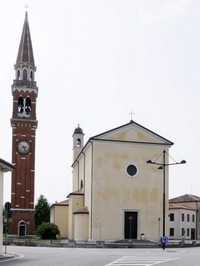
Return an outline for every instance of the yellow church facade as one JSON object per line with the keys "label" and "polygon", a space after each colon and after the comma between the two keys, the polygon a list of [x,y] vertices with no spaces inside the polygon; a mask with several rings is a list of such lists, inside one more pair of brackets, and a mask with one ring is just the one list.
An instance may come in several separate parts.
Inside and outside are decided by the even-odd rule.
{"label": "yellow church facade", "polygon": [[[102,240],[142,239],[157,240],[161,237],[162,233],[163,201],[163,171],[158,169],[155,165],[150,165],[146,163],[149,159],[153,161],[160,157],[164,150],[168,153],[169,148],[173,145],[173,143],[148,129],[132,121],[128,123],[90,138],[84,146],[84,134],[80,127],[76,128],[73,135],[73,145],[74,161],[72,166],[73,170],[73,185],[72,192],[68,196],[69,201],[68,216],[68,239],[77,241]],[[166,201],[165,211],[168,212],[168,170],[166,167],[165,189]],[[168,226],[169,218],[166,212],[166,233],[168,231]]]}

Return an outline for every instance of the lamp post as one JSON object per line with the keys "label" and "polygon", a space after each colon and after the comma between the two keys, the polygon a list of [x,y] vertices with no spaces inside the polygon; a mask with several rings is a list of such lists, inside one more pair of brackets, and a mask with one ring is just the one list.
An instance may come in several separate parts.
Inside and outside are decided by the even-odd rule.
{"label": "lamp post", "polygon": [[[149,160],[145,163],[150,164],[154,164],[159,166],[158,169],[161,170],[159,169],[163,170],[163,230],[162,247],[164,251],[166,243],[164,242],[165,232],[165,202],[166,198],[165,193],[165,186],[166,180],[165,182],[166,176],[166,172],[165,168],[168,166],[172,165],[185,164],[186,162],[187,161],[183,160],[179,162],[170,163],[166,163],[166,153],[168,153],[164,150],[162,153],[162,155],[163,159],[161,163],[157,162],[157,160],[155,161]],[[158,159],[160,157],[159,155]]]}

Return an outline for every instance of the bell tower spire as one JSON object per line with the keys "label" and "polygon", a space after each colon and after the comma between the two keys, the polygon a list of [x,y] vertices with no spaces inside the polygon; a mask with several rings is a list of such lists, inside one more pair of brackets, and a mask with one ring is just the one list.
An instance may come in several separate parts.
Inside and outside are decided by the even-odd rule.
{"label": "bell tower spire", "polygon": [[17,57],[15,66],[14,66],[16,73],[16,80],[33,81],[34,81],[34,75],[36,71],[33,52],[31,37],[29,26],[28,18],[28,14],[26,11],[25,18],[22,33]]}
{"label": "bell tower spire", "polygon": [[38,122],[36,118],[36,103],[38,92],[38,90],[35,79],[36,66],[35,65],[32,44],[27,13],[26,11],[17,57],[16,64],[14,65],[15,73],[15,78],[12,85],[13,107],[13,111],[11,120],[12,134],[12,161],[17,170],[12,172],[11,196],[12,212],[12,221],[9,227],[9,235],[21,236],[34,235],[35,233],[34,212],[35,214],[34,205],[34,194],[35,172],[35,153],[36,131]]}
{"label": "bell tower spire", "polygon": [[[22,32],[21,39],[17,56],[16,65],[15,63],[16,79],[18,80],[22,80],[33,81],[34,79],[34,74],[36,70],[34,58],[30,32],[28,20],[28,14],[26,11],[25,17],[24,24]],[[26,66],[26,71],[24,71],[24,69]]]}

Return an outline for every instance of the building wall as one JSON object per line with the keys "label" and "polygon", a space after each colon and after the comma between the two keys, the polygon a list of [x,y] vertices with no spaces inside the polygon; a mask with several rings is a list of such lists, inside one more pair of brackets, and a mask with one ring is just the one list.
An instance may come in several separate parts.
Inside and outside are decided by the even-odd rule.
{"label": "building wall", "polygon": [[85,192],[84,199],[85,200],[84,204],[88,209],[89,213],[88,222],[88,239],[91,239],[91,227],[92,207],[92,203],[93,185],[93,144],[91,144],[85,152],[85,170],[84,189],[84,194]]}
{"label": "building wall", "polygon": [[[3,211],[3,173],[0,169],[0,212],[2,215]],[[3,247],[2,242],[3,244],[3,217],[1,214],[0,219],[0,256],[2,255],[3,251]]]}
{"label": "building wall", "polygon": [[79,181],[78,183],[79,177],[79,163],[75,163],[74,167],[73,168],[73,182],[72,186],[73,185],[72,189],[74,189],[71,191],[77,191],[79,188]]}
{"label": "building wall", "polygon": [[196,209],[196,238],[199,239],[200,239],[200,202],[196,201],[194,203],[194,201],[192,202],[184,202],[184,205],[186,205],[192,208]]}
{"label": "building wall", "polygon": [[[131,144],[95,141],[94,146],[93,171],[92,190],[92,204],[91,209],[92,213],[91,222],[91,239],[99,239],[99,224],[101,224],[101,238],[105,240],[108,239],[124,239],[124,212],[129,211],[138,212],[138,223],[137,238],[140,238],[140,234],[144,234],[147,239],[158,240],[158,219],[160,216],[162,221],[162,203],[163,172],[158,170],[157,167],[146,164],[147,159],[156,158],[163,152],[163,147]],[[129,164],[133,164],[137,166],[138,172],[135,177],[128,176],[126,172],[126,168]],[[166,174],[166,218],[168,207],[168,179]],[[166,219],[166,230],[168,228],[167,217]],[[161,231],[162,229],[162,222],[161,224]]]}
{"label": "building wall", "polygon": [[78,186],[78,190],[82,189],[81,188],[81,182],[84,182],[85,170],[85,154],[83,154],[85,153],[81,154],[81,160],[80,160],[78,165],[79,167],[78,180],[78,184],[77,182]]}
{"label": "building wall", "polygon": [[60,231],[60,237],[65,238],[69,237],[68,236],[68,214],[69,210],[67,209],[70,208],[66,205],[55,205],[51,208],[50,217],[50,222],[56,224],[58,227]]}
{"label": "building wall", "polygon": [[[195,230],[195,239],[196,237],[196,211],[184,209],[170,209],[170,215],[173,215],[174,217],[173,222],[171,217],[169,224],[169,235],[170,239],[194,239],[192,236],[192,230]],[[174,234],[170,233],[170,228],[172,232],[173,230],[174,232]],[[182,214],[184,217],[184,221],[182,221]],[[189,219],[188,221],[188,217],[189,215]]]}
{"label": "building wall", "polygon": [[200,202],[196,202],[197,210],[197,215],[196,219],[197,227],[197,239],[200,239]]}
{"label": "building wall", "polygon": [[[133,213],[137,224],[137,230],[135,238],[139,239],[142,233],[146,239],[158,240],[162,234],[163,216],[163,170],[159,170],[156,165],[145,164],[150,159],[154,162],[159,156],[162,163],[162,155],[164,150],[168,151],[170,144],[154,133],[136,125],[129,124],[126,126],[118,129],[113,132],[113,130],[91,139],[78,158],[76,163],[73,166],[73,187],[74,191],[80,189],[80,181],[83,177],[84,183],[83,207],[88,207],[88,240],[114,240],[127,238],[125,231],[125,223],[127,229],[127,219],[126,214]],[[73,239],[75,222],[73,212],[73,201],[70,195],[69,210],[69,238]],[[169,230],[168,225],[168,170],[166,167],[166,180],[165,187],[166,201],[165,205],[166,213],[165,221],[166,227],[166,235]],[[132,177],[128,175],[126,169],[131,163],[137,167],[137,174]],[[168,158],[166,158],[166,163],[168,162]],[[162,144],[163,142],[167,145]]]}
{"label": "building wall", "polygon": [[83,195],[75,195],[73,194],[69,196],[69,213],[68,230],[68,238],[71,240],[75,239],[74,238],[74,225],[75,227],[74,213],[82,208],[83,208],[83,204],[84,198],[83,200]]}
{"label": "building wall", "polygon": [[23,209],[22,210],[18,209],[12,209],[12,223],[9,224],[9,236],[12,237],[16,236],[20,236],[20,221],[25,223],[25,235],[21,235],[22,236],[31,236],[35,235],[35,210],[31,210]]}
{"label": "building wall", "polygon": [[[92,205],[91,201],[92,193],[92,188],[93,164],[93,158],[92,153],[93,155],[93,144],[91,144],[82,154],[79,158],[79,161],[74,164],[73,171],[73,191],[76,191],[80,189],[80,183],[82,179],[83,181],[83,192],[84,190],[83,206],[84,206],[88,207],[89,213],[91,215],[92,210]],[[90,215],[89,215],[88,222],[88,227],[89,233],[88,237],[90,240],[91,230],[91,222]],[[71,206],[70,204],[70,209],[69,213],[71,213]],[[70,217],[72,223],[72,216],[71,218]],[[69,226],[72,227],[72,226],[73,225]]]}
{"label": "building wall", "polygon": [[88,239],[88,214],[83,214],[79,213],[81,214],[76,214],[74,218],[75,218],[75,227],[74,240],[77,241],[87,241]]}

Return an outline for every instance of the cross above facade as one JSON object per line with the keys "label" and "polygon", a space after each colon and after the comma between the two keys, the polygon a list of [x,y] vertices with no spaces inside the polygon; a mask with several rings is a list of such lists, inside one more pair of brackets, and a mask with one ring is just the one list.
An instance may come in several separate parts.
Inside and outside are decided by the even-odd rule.
{"label": "cross above facade", "polygon": [[135,113],[132,112],[132,110],[129,114],[131,115],[131,121],[130,119],[131,123],[133,121],[132,118]]}

